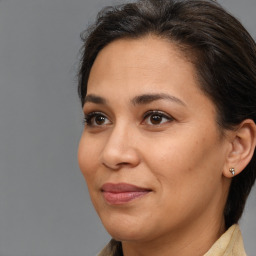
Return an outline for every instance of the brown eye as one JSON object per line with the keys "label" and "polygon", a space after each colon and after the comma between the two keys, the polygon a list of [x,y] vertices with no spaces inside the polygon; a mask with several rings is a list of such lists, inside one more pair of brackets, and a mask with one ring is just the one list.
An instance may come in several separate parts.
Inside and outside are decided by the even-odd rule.
{"label": "brown eye", "polygon": [[103,125],[105,123],[106,117],[98,115],[98,116],[95,117],[95,123],[98,125]]}
{"label": "brown eye", "polygon": [[111,123],[110,121],[103,113],[99,112],[91,112],[93,113],[88,113],[90,114],[85,115],[85,119],[84,120],[86,125],[92,127],[102,126],[107,125]]}
{"label": "brown eye", "polygon": [[167,122],[173,121],[175,119],[169,115],[165,114],[164,112],[158,111],[154,110],[156,111],[150,111],[145,114],[143,123],[148,125],[155,126],[163,124]]}
{"label": "brown eye", "polygon": [[155,125],[157,125],[161,123],[163,118],[162,116],[154,114],[155,115],[151,115],[150,118],[150,122]]}

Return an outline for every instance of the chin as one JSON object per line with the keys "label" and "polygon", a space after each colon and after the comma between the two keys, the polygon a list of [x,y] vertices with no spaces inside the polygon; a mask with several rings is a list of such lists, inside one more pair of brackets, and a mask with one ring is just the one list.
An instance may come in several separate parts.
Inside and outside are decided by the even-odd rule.
{"label": "chin", "polygon": [[145,225],[142,224],[137,221],[133,221],[123,218],[122,221],[107,221],[107,222],[103,220],[102,222],[105,228],[112,238],[113,237],[115,240],[120,241],[137,241],[142,240],[145,238],[146,234],[145,229]]}
{"label": "chin", "polygon": [[123,230],[117,229],[119,230],[108,230],[108,232],[112,238],[113,238],[117,241],[141,241],[145,239],[145,237],[142,232],[144,230],[136,230],[132,231],[128,230]]}

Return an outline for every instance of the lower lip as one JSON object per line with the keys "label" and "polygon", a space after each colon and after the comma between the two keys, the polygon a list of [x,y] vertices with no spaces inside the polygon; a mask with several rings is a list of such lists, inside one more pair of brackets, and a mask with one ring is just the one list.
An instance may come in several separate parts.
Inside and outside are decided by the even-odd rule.
{"label": "lower lip", "polygon": [[116,205],[124,204],[141,197],[149,193],[149,191],[137,191],[129,192],[109,192],[103,191],[103,194],[104,198],[109,204]]}

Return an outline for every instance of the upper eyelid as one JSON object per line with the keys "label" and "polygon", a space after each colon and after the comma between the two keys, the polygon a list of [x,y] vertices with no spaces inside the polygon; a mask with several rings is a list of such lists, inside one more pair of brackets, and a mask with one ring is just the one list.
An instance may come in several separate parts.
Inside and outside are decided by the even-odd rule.
{"label": "upper eyelid", "polygon": [[90,118],[97,115],[101,115],[109,119],[109,116],[105,113],[101,111],[89,111],[88,113],[84,112],[84,117],[86,118]]}
{"label": "upper eyelid", "polygon": [[175,118],[171,115],[166,113],[166,112],[159,110],[150,110],[146,112],[143,116],[145,118],[153,114],[158,114],[164,117],[171,118],[169,119],[173,119]]}
{"label": "upper eyelid", "polygon": [[[156,114],[160,115],[168,119],[176,119],[173,116],[169,114],[164,111],[157,109],[152,109],[143,113],[143,115],[141,117],[142,121],[144,120],[151,115]],[[110,120],[112,119],[109,116],[109,115],[102,111],[100,111],[94,110],[96,111],[92,111],[84,112],[84,118],[87,119],[91,118],[97,115],[101,115],[105,117]]]}
{"label": "upper eyelid", "polygon": [[104,115],[109,116],[113,114],[112,109],[106,105],[102,106],[102,105],[89,102],[85,104],[84,103],[83,110],[84,115],[89,114],[94,112],[103,114]]}
{"label": "upper eyelid", "polygon": [[100,111],[91,111],[87,113],[85,111],[84,114],[85,116],[89,116],[93,115],[100,114],[105,116],[106,114],[104,112]]}
{"label": "upper eyelid", "polygon": [[93,112],[85,113],[84,114],[84,119],[85,121],[89,119],[91,120],[93,118],[98,115],[100,115],[106,117],[108,119],[110,118],[105,114],[103,112],[97,111],[91,111]]}
{"label": "upper eyelid", "polygon": [[[153,114],[157,114],[164,115],[168,117],[172,117],[173,116],[161,110],[155,109],[153,109],[151,110],[146,111],[143,115],[145,117],[146,115]],[[107,114],[102,111],[97,111],[98,110],[94,111],[84,111],[84,115],[87,116],[89,115],[100,114],[105,116],[108,117],[108,114]]]}

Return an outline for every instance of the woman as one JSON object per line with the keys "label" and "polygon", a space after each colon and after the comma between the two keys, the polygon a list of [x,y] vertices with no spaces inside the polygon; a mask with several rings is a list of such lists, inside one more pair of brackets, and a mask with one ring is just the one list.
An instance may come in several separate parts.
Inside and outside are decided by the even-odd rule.
{"label": "woman", "polygon": [[78,152],[79,165],[86,180],[93,204],[103,224],[113,239],[99,255],[103,256],[122,255],[126,256],[147,255],[180,255],[208,255],[245,255],[241,234],[237,223],[242,214],[246,200],[256,177],[255,157],[254,152],[256,141],[256,54],[255,43],[240,23],[213,1],[201,0],[143,0],[137,2],[103,10],[99,15],[96,24],[87,31],[79,76],[79,93],[85,115],[85,126],[81,139]]}

